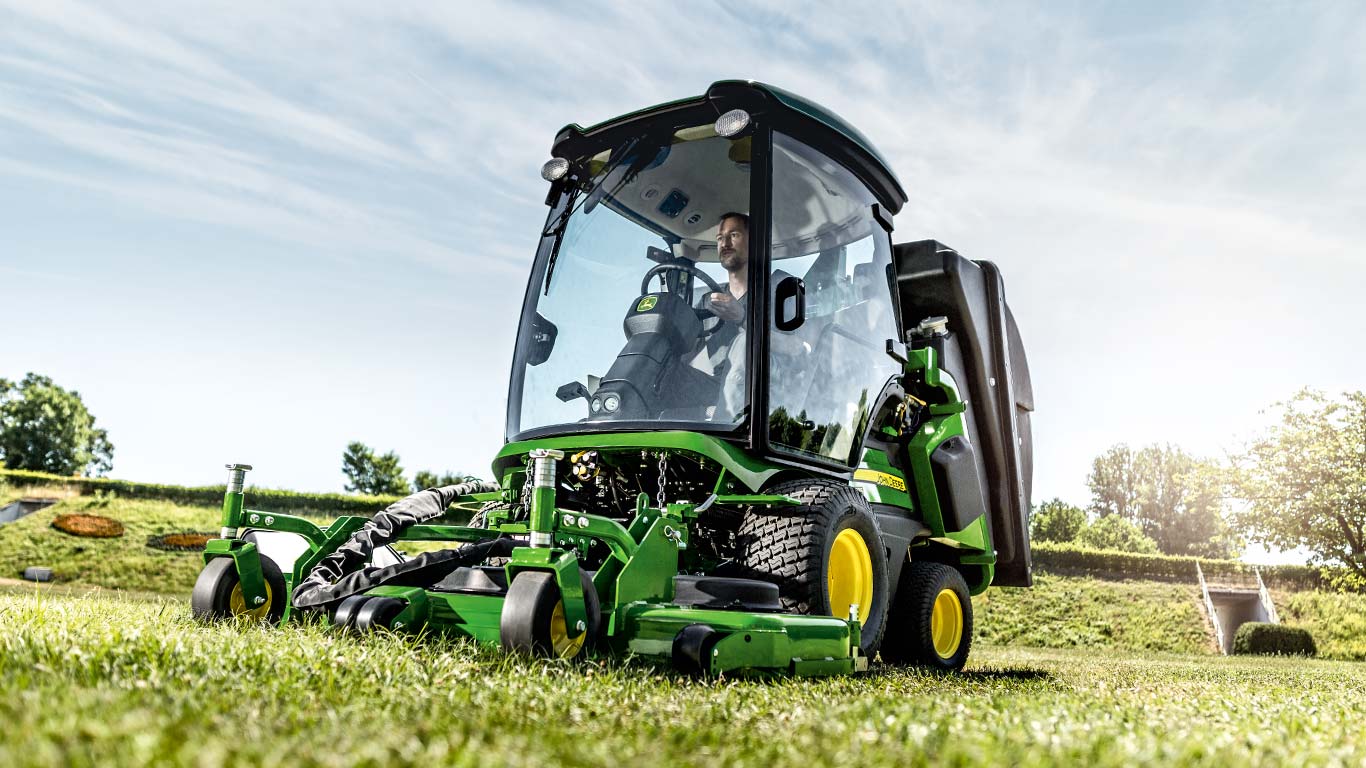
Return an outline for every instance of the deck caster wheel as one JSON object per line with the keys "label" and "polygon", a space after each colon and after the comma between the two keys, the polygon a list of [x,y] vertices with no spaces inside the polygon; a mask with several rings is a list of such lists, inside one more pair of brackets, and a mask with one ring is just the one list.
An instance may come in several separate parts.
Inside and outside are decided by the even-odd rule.
{"label": "deck caster wheel", "polygon": [[915,664],[942,671],[957,671],[962,669],[969,654],[973,625],[972,605],[966,581],[956,569],[940,563],[912,561],[904,566],[882,650],[882,658],[887,662]]}
{"label": "deck caster wheel", "polygon": [[287,592],[283,576],[274,562],[267,557],[261,556],[260,563],[266,593],[264,601],[258,605],[248,605],[244,597],[234,558],[221,556],[210,561],[198,576],[191,597],[192,616],[202,621],[215,621],[240,616],[252,620],[278,624],[283,617]]}
{"label": "deck caster wheel", "polygon": [[380,629],[390,629],[391,622],[401,613],[406,606],[406,602],[394,598],[382,597],[372,597],[357,610],[354,623],[357,630],[362,632]]}
{"label": "deck caster wheel", "polygon": [[347,597],[340,603],[332,617],[332,622],[335,627],[342,629],[350,629],[355,627],[359,612],[372,598],[368,595],[359,594]]}
{"label": "deck caster wheel", "polygon": [[672,645],[672,660],[676,669],[685,674],[700,677],[708,675],[711,667],[711,656],[716,644],[723,636],[709,625],[698,623],[685,626],[676,636]]}
{"label": "deck caster wheel", "polygon": [[551,656],[568,659],[578,656],[599,634],[601,619],[599,599],[588,572],[580,569],[580,576],[586,607],[586,626],[580,630],[573,630],[566,625],[564,605],[554,574],[541,571],[524,571],[515,576],[505,597],[500,622],[500,638],[502,646],[508,651],[536,656]]}

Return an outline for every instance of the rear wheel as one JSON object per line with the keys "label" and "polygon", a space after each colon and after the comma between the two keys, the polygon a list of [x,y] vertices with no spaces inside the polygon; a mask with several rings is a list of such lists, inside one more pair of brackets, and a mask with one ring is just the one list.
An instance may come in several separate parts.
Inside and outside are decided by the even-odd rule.
{"label": "rear wheel", "polygon": [[940,563],[912,561],[904,567],[890,617],[882,654],[884,660],[894,663],[912,663],[944,671],[956,671],[963,669],[970,650],[973,625],[972,604],[965,579],[956,569]]}
{"label": "rear wheel", "polygon": [[248,605],[243,592],[235,561],[230,557],[218,557],[208,563],[197,578],[191,597],[192,614],[199,620],[210,621],[239,616],[254,620],[278,624],[283,616],[287,591],[281,571],[269,557],[260,556],[260,564],[265,587],[265,599],[260,605]]}
{"label": "rear wheel", "polygon": [[523,571],[514,578],[505,597],[500,622],[500,640],[504,648],[510,651],[539,656],[553,656],[566,659],[575,657],[596,638],[600,628],[601,614],[598,596],[588,573],[581,569],[580,574],[587,616],[583,629],[567,626],[564,603],[553,573],[541,571]]}
{"label": "rear wheel", "polygon": [[866,499],[858,490],[839,482],[808,479],[782,483],[765,492],[786,495],[803,503],[799,507],[784,507],[776,513],[749,513],[743,520],[738,536],[745,575],[778,584],[783,609],[794,612],[848,618],[854,605],[861,625],[861,651],[870,658],[875,656],[882,640],[888,608],[889,594],[886,553],[879,528]]}

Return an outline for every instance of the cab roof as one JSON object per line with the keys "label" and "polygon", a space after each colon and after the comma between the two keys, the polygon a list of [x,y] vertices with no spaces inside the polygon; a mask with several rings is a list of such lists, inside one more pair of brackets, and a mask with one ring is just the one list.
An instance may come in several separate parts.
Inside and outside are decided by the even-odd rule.
{"label": "cab roof", "polygon": [[586,128],[574,123],[567,125],[557,134],[552,150],[557,157],[564,142],[576,138],[596,136],[635,122],[647,120],[707,104],[713,105],[718,116],[729,109],[744,108],[759,119],[766,115],[781,123],[800,128],[803,140],[844,163],[869,186],[892,215],[898,212],[908,198],[898,178],[885,158],[865,135],[832,110],[782,88],[750,80],[723,80],[712,83],[704,95],[662,103],[594,124]]}

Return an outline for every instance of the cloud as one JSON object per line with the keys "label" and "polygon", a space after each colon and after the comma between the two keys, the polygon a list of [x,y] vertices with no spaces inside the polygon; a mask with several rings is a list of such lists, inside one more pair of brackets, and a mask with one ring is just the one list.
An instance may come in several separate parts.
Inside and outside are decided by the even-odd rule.
{"label": "cloud", "polygon": [[[912,199],[897,219],[899,239],[934,237],[1004,265],[1039,378],[1042,491],[1079,485],[1089,451],[1152,428],[1192,442],[1228,432],[1250,403],[1273,399],[1286,374],[1265,372],[1253,341],[1294,344],[1300,377],[1366,377],[1365,363],[1342,360],[1340,334],[1366,330],[1349,308],[1366,280],[1366,158],[1358,137],[1366,120],[1366,11],[1351,2],[1279,6],[1019,6],[936,1],[888,5],[768,2],[649,5],[588,1],[571,6],[337,2],[306,12],[272,3],[188,8],[179,3],[98,4],[54,1],[0,5],[0,172],[46,189],[77,191],[172,222],[195,222],[298,246],[299,260],[381,264],[454,277],[463,286],[495,286],[500,302],[516,293],[535,245],[545,189],[536,172],[562,124],[596,122],[655,103],[699,93],[716,78],[756,78],[802,93],[851,119],[889,157]],[[501,401],[502,381],[469,384],[480,403]],[[474,353],[502,361],[507,353],[473,337]],[[1181,368],[1200,372],[1197,383],[1173,381]],[[1156,402],[1138,411],[1113,402]],[[479,289],[467,302],[492,301]]]}

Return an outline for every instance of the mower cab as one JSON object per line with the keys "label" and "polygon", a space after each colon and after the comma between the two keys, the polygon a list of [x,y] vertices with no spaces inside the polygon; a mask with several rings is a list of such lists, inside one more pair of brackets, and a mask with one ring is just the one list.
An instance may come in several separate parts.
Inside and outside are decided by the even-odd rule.
{"label": "mower cab", "polygon": [[[892,219],[907,197],[885,160],[859,132],[832,113],[778,87],[724,80],[697,98],[662,105],[598,125],[562,129],[543,169],[549,210],[526,291],[509,386],[506,444],[493,461],[494,484],[427,490],[368,520],[344,517],[325,529],[247,510],[229,487],[222,540],[211,542],[195,612],[208,617],[273,604],[270,589],[293,596],[278,614],[323,609],[339,626],[448,630],[523,651],[573,656],[588,647],[664,658],[695,672],[754,671],[817,675],[860,670],[874,657],[957,670],[966,660],[972,632],[971,597],[992,585],[1029,586],[1030,384],[1022,346],[995,266],[967,260],[933,240],[893,246]],[[467,543],[447,556],[382,565],[374,554],[401,538]],[[294,562],[265,564],[251,540],[269,530],[286,530],[305,543]],[[475,511],[468,526],[448,524],[451,504]],[[215,604],[219,594],[239,594],[237,603]]]}

